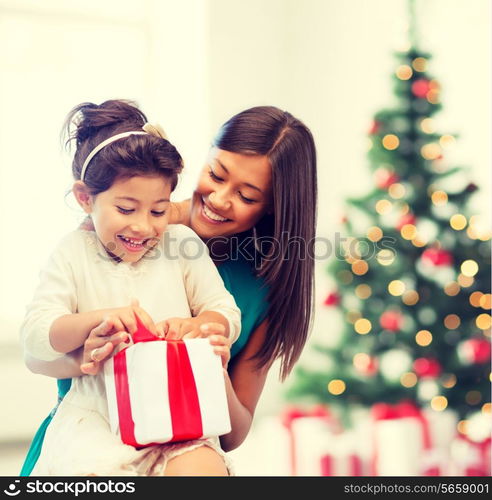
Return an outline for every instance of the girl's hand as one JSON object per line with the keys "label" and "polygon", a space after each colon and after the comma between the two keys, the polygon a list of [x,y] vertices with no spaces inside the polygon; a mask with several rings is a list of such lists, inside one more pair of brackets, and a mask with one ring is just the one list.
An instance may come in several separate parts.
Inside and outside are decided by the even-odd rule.
{"label": "girl's hand", "polygon": [[132,340],[126,331],[118,331],[115,327],[116,322],[114,318],[110,316],[103,321],[100,325],[92,329],[84,344],[82,362],[80,366],[81,371],[85,374],[92,375],[96,375],[100,370],[101,365],[113,352],[122,342],[128,343]]}
{"label": "girl's hand", "polygon": [[146,328],[155,335],[157,334],[155,325],[149,314],[139,306],[139,302],[137,300],[133,300],[130,306],[105,310],[106,314],[104,319],[111,317],[115,331],[125,331],[131,334],[136,333],[137,327],[136,315]]}
{"label": "girl's hand", "polygon": [[231,356],[230,351],[231,342],[229,338],[225,336],[225,328],[222,324],[216,323],[204,323],[201,327],[202,336],[208,337],[210,343],[214,348],[214,352],[221,357],[223,367],[226,371]]}
{"label": "girl's hand", "polygon": [[174,317],[162,321],[156,324],[156,335],[167,340],[175,340],[200,337],[200,336],[204,336],[201,331],[200,328],[204,322],[196,318],[184,318]]}

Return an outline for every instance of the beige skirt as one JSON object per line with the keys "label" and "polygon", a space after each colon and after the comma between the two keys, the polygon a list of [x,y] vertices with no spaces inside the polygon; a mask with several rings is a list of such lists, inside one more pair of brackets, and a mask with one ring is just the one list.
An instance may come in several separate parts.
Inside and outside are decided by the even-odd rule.
{"label": "beige skirt", "polygon": [[60,404],[52,421],[48,427],[39,459],[32,472],[32,476],[84,476],[88,475],[107,476],[156,476],[163,475],[169,460],[201,446],[207,446],[213,449],[222,457],[230,475],[234,474],[231,460],[221,448],[219,438],[210,438],[174,443],[154,445],[139,449],[122,443],[119,437],[111,433],[107,417],[87,404],[87,397],[79,398],[71,390]]}

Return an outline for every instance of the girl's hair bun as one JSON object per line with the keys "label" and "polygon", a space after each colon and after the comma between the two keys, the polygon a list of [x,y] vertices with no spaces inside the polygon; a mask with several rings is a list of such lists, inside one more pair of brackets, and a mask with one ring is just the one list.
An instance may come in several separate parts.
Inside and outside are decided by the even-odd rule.
{"label": "girl's hair bun", "polygon": [[145,115],[137,106],[134,102],[127,100],[108,100],[99,105],[89,102],[82,103],[74,107],[67,116],[64,126],[64,133],[67,138],[66,142],[67,146],[74,139],[78,148],[81,144],[99,134],[104,129],[108,130],[104,135],[109,136],[119,132],[141,128],[147,120]]}

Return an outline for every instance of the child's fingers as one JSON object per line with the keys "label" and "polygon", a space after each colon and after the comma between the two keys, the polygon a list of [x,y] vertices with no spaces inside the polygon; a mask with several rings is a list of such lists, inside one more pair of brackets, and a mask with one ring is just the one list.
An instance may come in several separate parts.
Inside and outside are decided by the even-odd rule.
{"label": "child's fingers", "polygon": [[165,338],[171,340],[175,339],[179,339],[180,326],[181,320],[177,318],[171,318],[167,320],[166,319],[167,328],[166,335],[165,333]]}
{"label": "child's fingers", "polygon": [[195,328],[191,331],[190,331],[184,335],[183,336],[182,338],[185,339],[189,339],[201,337],[201,332],[196,328]]}
{"label": "child's fingers", "polygon": [[135,313],[143,324],[149,331],[155,335],[156,333],[156,329],[155,324],[151,317],[150,316],[146,311],[139,307],[134,308]]}
{"label": "child's fingers", "polygon": [[119,331],[126,330],[125,326],[119,317],[112,315],[107,315],[99,326],[91,331],[95,334],[100,336],[104,336],[108,334],[112,331]]}
{"label": "child's fingers", "polygon": [[167,330],[167,322],[165,321],[163,321],[156,324],[156,330],[155,334],[160,338],[164,338],[166,334]]}
{"label": "child's fingers", "polygon": [[132,334],[136,332],[137,328],[137,322],[135,317],[133,313],[127,312],[126,311],[120,314],[120,321],[122,322],[123,326],[122,330],[126,330],[128,333]]}
{"label": "child's fingers", "polygon": [[111,316],[108,316],[97,326],[91,330],[90,335],[97,336],[105,336],[109,334],[112,330],[114,327],[115,318]]}
{"label": "child's fingers", "polygon": [[194,330],[196,330],[195,325],[189,320],[183,319],[185,320],[182,320],[179,326],[179,337],[184,339],[184,335],[185,335],[189,333],[193,334]]}

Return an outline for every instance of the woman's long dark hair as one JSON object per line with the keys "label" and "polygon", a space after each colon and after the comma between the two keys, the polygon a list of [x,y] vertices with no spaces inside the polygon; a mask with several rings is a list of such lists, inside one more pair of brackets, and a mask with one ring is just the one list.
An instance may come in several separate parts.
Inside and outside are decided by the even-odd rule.
{"label": "woman's long dark hair", "polygon": [[265,342],[256,355],[260,367],[267,365],[279,357],[281,361],[280,375],[283,380],[288,375],[300,355],[306,341],[311,325],[313,309],[314,274],[314,257],[313,250],[316,224],[317,196],[316,152],[313,138],[309,129],[300,121],[287,112],[271,106],[259,106],[244,111],[234,116],[222,126],[213,142],[213,146],[226,151],[247,155],[264,155],[268,157],[272,170],[272,213],[264,216],[256,225],[256,238],[275,242],[270,247],[270,252],[262,253],[257,274],[263,277],[269,287],[267,316],[269,328]]}

